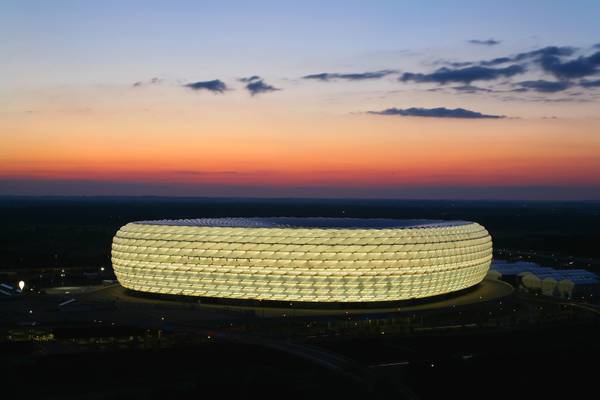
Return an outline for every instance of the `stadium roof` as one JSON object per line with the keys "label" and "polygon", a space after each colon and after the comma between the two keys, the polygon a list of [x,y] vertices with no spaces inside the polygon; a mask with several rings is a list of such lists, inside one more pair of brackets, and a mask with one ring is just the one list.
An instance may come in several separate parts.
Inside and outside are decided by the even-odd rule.
{"label": "stadium roof", "polygon": [[495,260],[490,268],[499,272],[503,275],[517,275],[524,272],[530,272],[536,275],[539,279],[552,278],[559,280],[567,279],[572,281],[576,284],[595,284],[600,283],[600,277],[592,272],[582,269],[556,269],[549,267],[544,267],[532,262],[507,262],[503,260]]}
{"label": "stadium roof", "polygon": [[155,225],[178,226],[217,227],[262,228],[298,228],[363,229],[374,229],[397,228],[405,229],[416,228],[424,228],[447,227],[465,225],[471,223],[466,221],[453,221],[418,219],[390,219],[374,218],[370,219],[362,218],[336,218],[314,217],[271,217],[267,218],[211,218],[189,219],[169,219],[149,221],[137,221],[136,224]]}

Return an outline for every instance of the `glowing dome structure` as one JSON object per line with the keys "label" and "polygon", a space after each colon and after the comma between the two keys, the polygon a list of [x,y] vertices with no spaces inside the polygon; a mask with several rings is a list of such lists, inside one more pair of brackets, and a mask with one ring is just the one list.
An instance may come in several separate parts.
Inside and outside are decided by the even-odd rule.
{"label": "glowing dome structure", "polygon": [[470,287],[482,281],[488,272],[492,256],[492,240],[486,229],[477,223],[460,221],[330,218],[280,218],[230,218],[142,221],[126,224],[115,234],[112,246],[112,263],[118,280],[122,286],[136,291],[216,298],[312,302],[373,302],[407,300],[445,294]]}

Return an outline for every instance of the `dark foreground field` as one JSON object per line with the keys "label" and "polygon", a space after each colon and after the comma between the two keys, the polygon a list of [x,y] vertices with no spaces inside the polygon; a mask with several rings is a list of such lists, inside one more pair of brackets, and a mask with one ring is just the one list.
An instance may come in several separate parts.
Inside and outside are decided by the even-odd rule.
{"label": "dark foreground field", "polygon": [[[4,358],[0,370],[4,379],[3,392],[12,398],[61,399],[198,399],[207,398],[240,399],[421,399],[542,398],[552,399],[581,398],[596,386],[597,369],[593,365],[600,355],[600,346],[597,340],[599,329],[596,325],[565,329],[551,328],[514,332],[463,334],[448,334],[414,337],[341,337],[323,342],[314,339],[310,345],[356,360],[362,375],[357,379],[296,357],[259,346],[240,344],[218,339],[197,345],[133,350],[108,349],[68,353],[45,354],[30,343],[12,344],[0,347]],[[378,363],[386,359],[391,363]]]}
{"label": "dark foreground field", "polygon": [[[34,290],[19,298],[4,298],[0,322],[0,372],[3,394],[11,398],[76,399],[278,398],[381,399],[581,398],[596,386],[596,361],[600,356],[600,310],[597,305],[517,293],[496,302],[405,316],[346,315],[315,320],[286,316],[279,319],[227,313],[217,318],[213,310],[201,315],[190,302],[179,305],[176,311],[153,304],[133,309],[130,314],[118,314],[130,304],[117,297],[95,307],[82,301],[85,296],[68,292],[56,298]],[[0,198],[2,268],[8,277],[25,274],[6,271],[54,267],[105,270],[101,277],[110,277],[110,245],[115,231],[129,221],[148,219],[257,216],[322,216],[327,217],[463,219],[480,222],[491,232],[497,257],[506,258],[530,258],[548,264],[599,271],[600,203],[302,200],[120,198]],[[71,286],[81,283],[71,280],[86,273],[79,271],[46,286]],[[193,316],[185,323],[176,324],[178,312]]]}
{"label": "dark foreground field", "polygon": [[[272,216],[321,216],[325,217],[462,219],[476,221],[488,228],[494,240],[494,246],[502,258],[517,254],[540,257],[542,262],[549,264],[564,262],[564,258],[573,257],[580,268],[597,269],[595,259],[600,258],[600,202],[516,202],[467,201],[321,200],[261,199],[152,198],[34,198],[0,197],[0,210],[2,254],[0,268],[7,269],[46,267],[110,267],[110,248],[112,236],[120,226],[133,220],[177,218]],[[501,251],[509,248],[510,254]]]}

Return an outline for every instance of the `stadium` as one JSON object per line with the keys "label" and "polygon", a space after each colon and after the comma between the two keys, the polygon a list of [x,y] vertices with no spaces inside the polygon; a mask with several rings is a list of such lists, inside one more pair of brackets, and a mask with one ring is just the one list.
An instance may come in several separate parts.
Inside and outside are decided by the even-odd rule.
{"label": "stadium", "polygon": [[486,229],[477,223],[461,221],[331,218],[279,218],[225,218],[147,221],[132,222],[122,227],[115,235],[112,246],[112,262],[117,279],[123,287],[141,292],[201,297],[205,298],[320,303],[346,303],[389,302],[424,298],[451,293],[477,285],[488,273],[492,255],[492,240]]}

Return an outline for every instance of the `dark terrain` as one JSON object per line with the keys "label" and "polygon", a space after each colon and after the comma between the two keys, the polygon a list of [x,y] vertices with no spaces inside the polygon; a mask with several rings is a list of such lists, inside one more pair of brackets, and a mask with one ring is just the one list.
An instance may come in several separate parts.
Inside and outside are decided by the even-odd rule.
{"label": "dark terrain", "polygon": [[[179,325],[158,319],[163,313],[161,306],[152,303],[116,324],[120,300],[116,299],[89,308],[81,298],[69,308],[58,305],[77,295],[51,297],[33,290],[21,298],[2,298],[5,314],[0,313],[0,372],[3,394],[14,398],[75,399],[277,398],[380,399],[581,398],[597,385],[595,363],[600,355],[600,305],[516,292],[500,301],[415,314],[353,315],[312,318],[261,318],[257,315],[227,313],[221,320],[203,319],[190,302],[179,306],[190,312],[196,325]],[[38,284],[43,287],[89,284],[84,271],[106,269],[92,279],[111,278],[110,241],[119,227],[131,221],[147,219],[264,216],[322,216],[327,217],[460,219],[477,221],[490,230],[497,258],[527,259],[565,268],[584,268],[600,274],[600,202],[407,201],[165,198],[34,198],[0,197],[0,239],[2,255],[0,266],[8,280],[41,274],[43,269],[51,269]],[[65,278],[56,278],[63,267],[72,269]],[[40,318],[44,313],[55,322],[44,324]],[[295,349],[309,357],[299,358]]]}
{"label": "dark terrain", "polygon": [[[496,251],[509,250],[518,254],[540,257],[545,264],[561,263],[559,259],[574,258],[580,267],[595,269],[600,253],[600,202],[452,201],[332,200],[170,198],[41,198],[5,197],[0,199],[2,257],[0,268],[9,269],[45,267],[110,267],[110,248],[112,237],[119,227],[131,221],[149,219],[217,217],[284,216],[319,216],[328,217],[461,219],[479,222],[489,230],[493,238]],[[505,252],[497,255],[508,257]]]}

